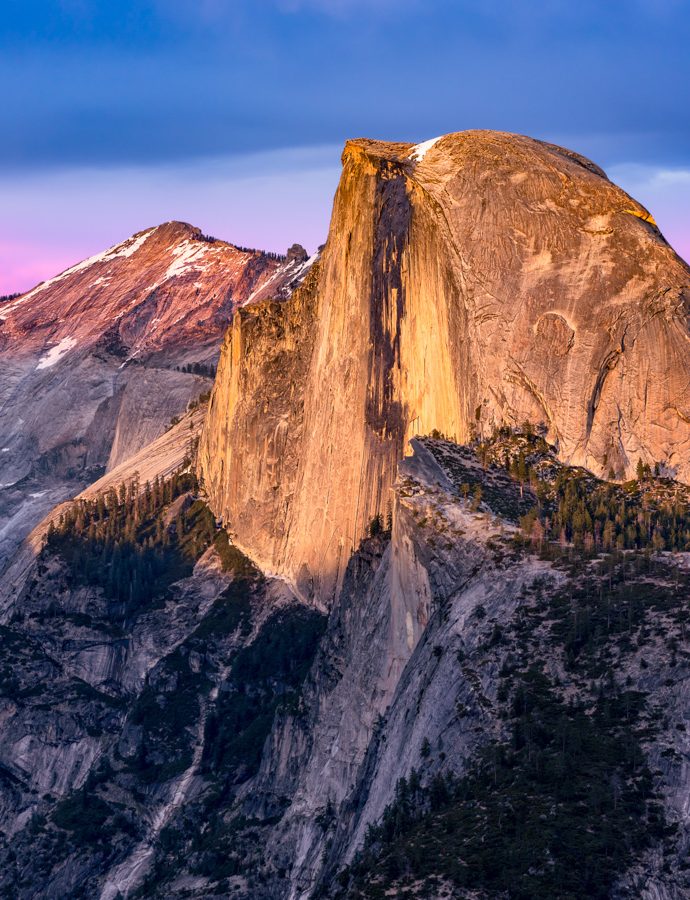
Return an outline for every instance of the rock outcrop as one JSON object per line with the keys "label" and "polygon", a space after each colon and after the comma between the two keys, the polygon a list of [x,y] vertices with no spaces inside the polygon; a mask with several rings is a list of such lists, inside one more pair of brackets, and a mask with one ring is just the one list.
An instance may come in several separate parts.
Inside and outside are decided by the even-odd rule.
{"label": "rock outcrop", "polygon": [[75,493],[107,467],[111,469],[160,435],[171,419],[184,411],[188,403],[209,390],[221,339],[235,309],[259,296],[285,296],[307,273],[309,265],[300,255],[283,258],[253,250],[244,250],[207,236],[185,223],[172,222],[142,232],[0,306],[0,566],[24,534],[58,501]]}
{"label": "rock outcrop", "polygon": [[55,524],[63,513],[77,500],[91,500],[121,486],[135,483],[140,491],[157,479],[170,478],[173,472],[188,467],[195,451],[206,410],[205,405],[201,405],[183,416],[179,423],[89,485],[74,498],[64,495],[59,497],[59,491],[69,490],[70,484],[60,486],[51,509],[29,532],[12,555],[2,574],[0,585],[0,625],[8,620],[21,600],[27,580],[35,576],[37,563],[51,524]]}
{"label": "rock outcrop", "polygon": [[242,311],[226,337],[201,448],[201,470],[214,509],[228,524],[240,545],[267,570],[286,575],[301,593],[327,602],[334,597],[351,553],[375,514],[386,514],[390,486],[409,437],[437,430],[461,442],[503,423],[543,422],[562,459],[604,474],[631,475],[638,459],[659,464],[681,479],[690,480],[689,334],[690,270],[665,241],[647,211],[607,179],[599,167],[570,151],[522,136],[476,131],[448,135],[418,146],[361,140],[347,142],[327,243],[318,268],[287,303]]}

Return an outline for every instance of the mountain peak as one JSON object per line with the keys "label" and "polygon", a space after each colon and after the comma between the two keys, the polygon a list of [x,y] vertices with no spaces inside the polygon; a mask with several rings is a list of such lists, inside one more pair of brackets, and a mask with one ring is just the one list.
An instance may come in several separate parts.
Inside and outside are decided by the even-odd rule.
{"label": "mountain peak", "polygon": [[[208,375],[215,363],[222,338],[235,310],[262,294],[284,296],[306,273],[309,264],[293,260],[290,265],[271,254],[244,250],[207,236],[189,223],[173,221],[143,230],[0,306],[0,363],[4,376],[0,431],[4,437],[0,464],[0,485],[9,488],[26,477],[37,477],[34,502],[22,504],[19,490],[14,496],[21,519],[6,527],[7,519],[0,515],[0,561],[5,550],[4,533],[10,548],[52,499],[64,497],[65,484],[90,467],[115,463],[161,433],[167,423],[206,389],[199,376]],[[15,508],[6,500],[1,513]]]}

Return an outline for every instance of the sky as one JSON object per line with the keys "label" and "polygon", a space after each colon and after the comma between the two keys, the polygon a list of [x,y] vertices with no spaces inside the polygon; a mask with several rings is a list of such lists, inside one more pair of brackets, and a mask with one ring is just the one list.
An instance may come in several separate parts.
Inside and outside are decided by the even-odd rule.
{"label": "sky", "polygon": [[360,136],[414,141],[469,128],[491,128],[528,134],[571,147],[600,163],[612,178],[651,210],[665,235],[680,254],[690,260],[690,2],[683,0],[299,0],[3,0],[0,21],[0,84],[3,126],[0,141],[0,294],[23,290],[141,229],[172,219],[187,221],[216,236],[243,245],[281,251],[296,240],[312,250],[325,240],[344,140]]}

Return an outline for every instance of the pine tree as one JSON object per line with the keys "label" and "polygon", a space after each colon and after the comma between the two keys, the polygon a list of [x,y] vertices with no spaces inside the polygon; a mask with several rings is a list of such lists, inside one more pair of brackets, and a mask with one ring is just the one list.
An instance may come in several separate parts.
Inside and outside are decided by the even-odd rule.
{"label": "pine tree", "polygon": [[472,507],[472,511],[478,511],[482,500],[482,489],[480,484],[475,485]]}

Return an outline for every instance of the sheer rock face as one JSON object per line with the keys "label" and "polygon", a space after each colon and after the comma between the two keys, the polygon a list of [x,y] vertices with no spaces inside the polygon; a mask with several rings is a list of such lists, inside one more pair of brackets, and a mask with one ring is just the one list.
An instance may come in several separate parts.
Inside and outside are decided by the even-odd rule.
{"label": "sheer rock face", "polygon": [[266,292],[280,296],[303,277],[310,265],[301,258],[282,259],[257,251],[241,249],[206,236],[188,224],[172,222],[142,232],[0,306],[0,565],[17,542],[57,501],[73,494],[104,467],[113,468],[161,434],[171,418],[183,412],[189,402],[211,388],[210,378],[175,370],[191,363],[215,363],[222,338],[234,310]]}
{"label": "sheer rock face", "polygon": [[690,364],[688,328],[690,270],[665,241],[647,211],[607,179],[600,169],[575,153],[525,137],[491,132],[464,132],[418,146],[358,140],[346,144],[328,241],[317,272],[286,304],[240,314],[226,339],[202,444],[201,467],[214,506],[235,533],[237,540],[262,566],[290,577],[300,591],[327,600],[340,580],[350,554],[374,514],[384,512],[396,464],[411,436],[437,430],[461,442],[500,423],[544,422],[563,459],[601,473],[631,474],[638,460],[664,463],[679,479],[690,480]]}

